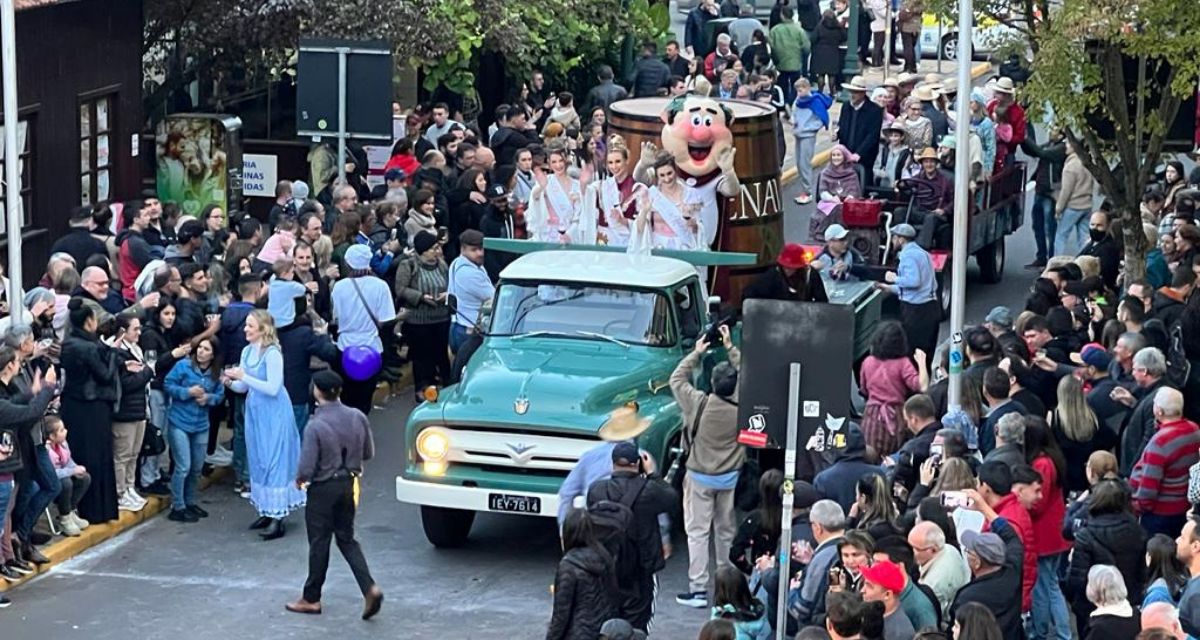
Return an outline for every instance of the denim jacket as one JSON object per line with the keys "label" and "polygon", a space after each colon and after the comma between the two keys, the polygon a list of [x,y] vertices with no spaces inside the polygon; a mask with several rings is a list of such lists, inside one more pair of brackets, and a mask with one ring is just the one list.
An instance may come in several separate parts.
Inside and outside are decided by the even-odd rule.
{"label": "denim jacket", "polygon": [[[171,399],[168,415],[169,425],[189,433],[197,433],[209,430],[209,407],[216,406],[223,401],[224,389],[219,380],[200,371],[190,358],[178,361],[164,381],[164,389]],[[189,388],[197,384],[203,388],[208,397],[203,404],[197,403],[189,394]]]}

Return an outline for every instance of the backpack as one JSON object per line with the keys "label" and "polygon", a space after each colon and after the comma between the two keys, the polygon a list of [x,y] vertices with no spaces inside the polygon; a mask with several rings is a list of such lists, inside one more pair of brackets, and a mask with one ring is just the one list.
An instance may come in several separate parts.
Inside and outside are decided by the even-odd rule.
{"label": "backpack", "polygon": [[1191,370],[1191,364],[1183,347],[1182,329],[1180,323],[1175,323],[1170,330],[1168,348],[1166,355],[1167,363],[1166,377],[1171,387],[1183,389],[1189,377]]}
{"label": "backpack", "polygon": [[641,563],[636,537],[637,527],[632,507],[648,483],[649,479],[643,478],[638,488],[625,494],[620,500],[612,500],[608,497],[612,486],[611,481],[605,485],[606,498],[587,508],[598,540],[615,559],[615,574],[619,585],[629,584],[638,574]]}

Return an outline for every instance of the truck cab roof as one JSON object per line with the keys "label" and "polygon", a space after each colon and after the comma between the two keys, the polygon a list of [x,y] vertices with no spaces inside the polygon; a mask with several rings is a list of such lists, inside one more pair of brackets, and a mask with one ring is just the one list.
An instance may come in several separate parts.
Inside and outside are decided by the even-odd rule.
{"label": "truck cab roof", "polygon": [[567,254],[555,251],[542,251],[523,255],[506,267],[500,274],[501,280],[523,280],[586,283],[638,288],[667,288],[696,276],[696,268],[684,261],[658,256],[633,256],[623,253],[579,251]]}

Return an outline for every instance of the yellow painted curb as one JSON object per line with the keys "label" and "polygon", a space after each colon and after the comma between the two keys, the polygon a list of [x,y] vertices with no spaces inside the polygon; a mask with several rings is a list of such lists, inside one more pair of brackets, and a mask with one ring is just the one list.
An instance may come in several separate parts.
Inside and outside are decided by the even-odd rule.
{"label": "yellow painted curb", "polygon": [[[107,523],[97,523],[82,531],[80,536],[60,538],[40,549],[52,562],[39,566],[35,565],[35,572],[15,583],[0,580],[0,593],[18,586],[40,574],[146,521],[169,508],[171,501],[169,497],[159,496],[146,496],[147,505],[139,512],[121,511],[118,519]],[[204,490],[223,479],[231,470],[227,467],[215,467],[209,476],[201,476],[199,489]]]}
{"label": "yellow painted curb", "polygon": [[[799,176],[793,162],[792,166],[781,172],[780,179],[780,184],[785,185],[793,181]],[[991,70],[992,66],[991,62],[983,62],[972,67],[971,72],[971,78],[974,79],[986,74]],[[828,162],[830,150],[826,149],[815,154],[812,161],[812,166],[817,169]]]}

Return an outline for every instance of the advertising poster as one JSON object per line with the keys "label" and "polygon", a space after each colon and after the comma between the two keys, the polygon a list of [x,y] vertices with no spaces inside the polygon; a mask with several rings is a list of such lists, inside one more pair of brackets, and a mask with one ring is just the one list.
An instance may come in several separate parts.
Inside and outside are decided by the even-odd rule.
{"label": "advertising poster", "polygon": [[215,204],[227,210],[226,175],[226,151],[224,147],[224,128],[219,121],[208,118],[175,117],[164,120],[156,130],[157,193],[161,201],[178,203],[185,214],[197,217],[206,205]]}

